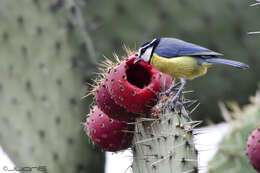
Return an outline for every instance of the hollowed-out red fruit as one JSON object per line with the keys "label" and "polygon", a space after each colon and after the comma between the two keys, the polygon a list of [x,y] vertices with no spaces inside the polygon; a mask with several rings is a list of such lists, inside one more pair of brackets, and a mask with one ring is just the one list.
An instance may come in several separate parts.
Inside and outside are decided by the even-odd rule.
{"label": "hollowed-out red fruit", "polygon": [[148,85],[149,85],[151,76],[151,73],[150,68],[144,68],[144,66],[139,63],[134,64],[130,63],[128,63],[128,69],[126,71],[127,81],[133,85],[134,85],[139,88],[143,88]]}
{"label": "hollowed-out red fruit", "polygon": [[107,76],[107,82],[108,90],[116,104],[118,104],[123,107],[128,111],[134,113],[141,113],[146,111],[150,109],[155,103],[157,98],[157,94],[163,91],[169,87],[171,82],[171,77],[165,74],[161,73],[149,64],[143,61],[139,61],[138,63],[134,64],[135,56],[133,56],[128,59],[121,62],[119,66],[115,67]]}
{"label": "hollowed-out red fruit", "polygon": [[95,106],[90,115],[87,119],[86,123],[84,123],[85,127],[85,129],[87,132],[93,143],[105,151],[109,151],[114,152],[126,149],[130,147],[132,141],[133,135],[132,131],[134,130],[134,125],[132,125],[113,119],[109,117],[97,107]]}

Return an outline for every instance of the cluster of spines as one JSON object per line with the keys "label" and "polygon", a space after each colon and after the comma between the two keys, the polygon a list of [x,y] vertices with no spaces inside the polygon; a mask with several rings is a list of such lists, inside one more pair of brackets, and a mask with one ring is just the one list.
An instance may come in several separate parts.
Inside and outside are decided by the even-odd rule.
{"label": "cluster of spines", "polygon": [[135,173],[156,172],[173,172],[198,173],[198,165],[197,160],[198,152],[195,148],[194,143],[192,138],[193,134],[193,128],[201,122],[188,120],[189,113],[183,105],[179,108],[171,111],[167,110],[160,111],[161,106],[166,103],[159,103],[159,109],[157,106],[155,113],[159,117],[145,118],[140,118],[136,123],[136,127],[133,145],[132,150],[133,150],[134,160],[132,167],[133,167]]}
{"label": "cluster of spines", "polygon": [[99,86],[110,72],[113,69],[120,64],[120,62],[130,56],[135,54],[135,52],[129,48],[125,46],[124,47],[126,54],[126,56],[122,56],[122,58],[121,58],[115,53],[113,54],[114,60],[115,61],[113,61],[108,58],[104,56],[104,60],[98,64],[96,64],[100,67],[98,68],[99,72],[95,74],[97,74],[97,78],[95,79],[90,83],[87,84],[93,88],[83,97],[86,97],[90,95],[94,95],[97,90],[97,89]]}
{"label": "cluster of spines", "polygon": [[[128,48],[125,46],[124,48],[127,54],[125,57],[124,55],[121,59],[115,52],[113,55],[115,61],[110,60],[110,59],[105,56],[104,55],[104,60],[97,64],[99,66],[98,69],[99,72],[96,72],[97,77],[90,82],[87,83],[90,89],[91,87],[90,91],[87,91],[87,95],[86,93],[82,98],[85,98],[91,95],[93,95],[94,96],[96,92],[97,92],[100,85],[103,85],[104,82],[107,82],[108,78],[107,80],[106,77],[111,71],[113,69],[120,64],[121,61],[134,54],[134,52],[129,48]],[[94,100],[95,102],[97,101],[95,100]]]}

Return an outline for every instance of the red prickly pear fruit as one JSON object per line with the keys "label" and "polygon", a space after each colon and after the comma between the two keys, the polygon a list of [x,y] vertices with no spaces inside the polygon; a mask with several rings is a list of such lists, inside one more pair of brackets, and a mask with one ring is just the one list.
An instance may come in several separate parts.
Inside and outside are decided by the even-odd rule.
{"label": "red prickly pear fruit", "polygon": [[127,111],[126,109],[115,103],[115,102],[111,97],[110,93],[108,92],[108,88],[106,83],[104,80],[102,84],[101,82],[97,87],[95,93],[95,100],[97,104],[97,105],[101,110],[112,118],[120,121],[124,121],[129,122],[134,121],[136,115]]}
{"label": "red prickly pear fruit", "polygon": [[171,77],[167,75],[160,72],[153,67],[149,64],[143,61],[137,63],[133,63],[137,56],[131,56],[130,58],[122,62],[116,67],[112,70],[110,72],[107,76],[107,85],[112,98],[116,103],[123,107],[128,111],[132,113],[141,113],[145,112],[151,108],[156,102],[157,97],[158,93],[164,91],[170,87],[171,83]]}
{"label": "red prickly pear fruit", "polygon": [[260,127],[251,132],[252,133],[248,136],[247,145],[247,155],[249,160],[251,164],[254,168],[255,169],[259,172],[260,172]]}
{"label": "red prickly pear fruit", "polygon": [[87,132],[93,143],[105,151],[109,151],[114,152],[126,149],[130,147],[132,141],[133,135],[133,133],[129,132],[134,130],[134,125],[130,125],[124,122],[121,122],[117,120],[110,118],[96,106],[95,106],[89,117],[87,119],[86,123],[84,123],[85,129]]}

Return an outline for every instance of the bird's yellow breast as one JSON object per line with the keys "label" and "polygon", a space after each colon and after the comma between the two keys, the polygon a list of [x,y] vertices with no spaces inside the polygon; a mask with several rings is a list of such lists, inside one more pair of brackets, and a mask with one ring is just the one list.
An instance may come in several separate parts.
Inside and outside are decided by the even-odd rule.
{"label": "bird's yellow breast", "polygon": [[197,59],[193,57],[189,56],[176,57],[172,58],[165,58],[161,57],[156,54],[153,54],[152,58],[151,56],[151,65],[156,68],[156,69],[173,77],[174,78],[183,78],[192,79],[202,75],[206,73],[207,72],[207,68],[212,64],[207,63],[199,64]]}

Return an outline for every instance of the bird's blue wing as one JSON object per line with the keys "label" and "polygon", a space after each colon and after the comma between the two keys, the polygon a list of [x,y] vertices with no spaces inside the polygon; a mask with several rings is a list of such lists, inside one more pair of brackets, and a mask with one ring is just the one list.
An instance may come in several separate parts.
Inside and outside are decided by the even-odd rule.
{"label": "bird's blue wing", "polygon": [[162,57],[170,58],[174,57],[187,56],[211,56],[221,56],[222,54],[215,52],[203,47],[190,43],[178,39],[172,38],[160,38],[160,41],[156,48],[154,49],[154,53]]}

